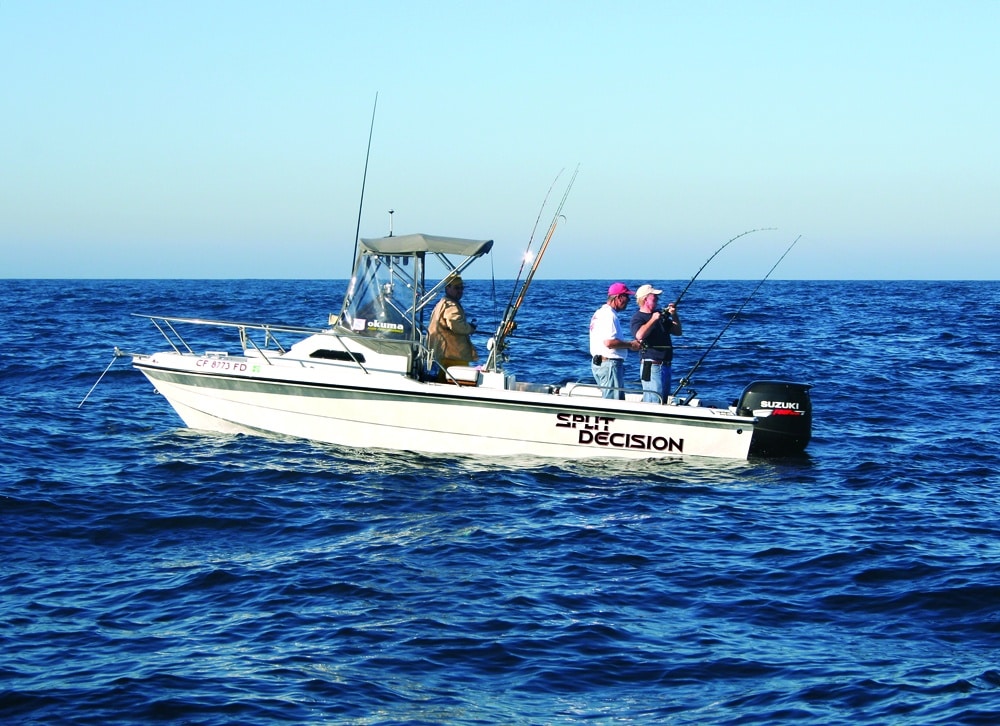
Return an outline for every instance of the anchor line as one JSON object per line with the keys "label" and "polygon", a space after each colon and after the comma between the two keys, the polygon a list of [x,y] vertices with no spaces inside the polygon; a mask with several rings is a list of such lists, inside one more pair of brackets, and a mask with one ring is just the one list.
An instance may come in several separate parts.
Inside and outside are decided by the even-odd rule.
{"label": "anchor line", "polygon": [[115,347],[113,356],[111,361],[78,405],[78,410],[85,403],[93,392],[103,379],[110,369],[118,359],[124,355],[117,347]]}
{"label": "anchor line", "polygon": [[557,227],[560,218],[563,218],[562,211],[579,171],[579,165],[577,165],[559,203],[538,253],[532,261],[527,274],[517,293],[515,302],[509,305],[497,330],[485,369],[495,372],[498,359],[506,345],[506,339],[516,327],[515,320],[516,315],[525,298],[531,283]]}
{"label": "anchor line", "polygon": [[677,396],[681,389],[689,384],[691,378],[710,352],[764,283],[770,276],[786,256],[801,238],[799,234],[778,259],[765,276],[758,284],[733,315],[688,373],[680,379],[677,388],[673,391],[672,395]]}

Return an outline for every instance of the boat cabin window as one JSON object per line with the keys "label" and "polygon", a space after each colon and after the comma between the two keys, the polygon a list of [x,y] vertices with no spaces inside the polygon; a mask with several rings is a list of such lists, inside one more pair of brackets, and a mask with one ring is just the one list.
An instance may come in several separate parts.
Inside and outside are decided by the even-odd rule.
{"label": "boat cabin window", "polygon": [[353,353],[341,350],[319,349],[309,354],[311,358],[361,363],[365,363],[365,356],[361,353]]}

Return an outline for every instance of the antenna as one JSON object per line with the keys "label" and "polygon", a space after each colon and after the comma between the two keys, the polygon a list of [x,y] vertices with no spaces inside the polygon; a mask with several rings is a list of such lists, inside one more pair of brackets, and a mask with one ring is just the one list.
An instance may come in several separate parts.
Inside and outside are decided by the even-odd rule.
{"label": "antenna", "polygon": [[352,255],[352,262],[357,256],[357,251],[360,234],[360,227],[367,173],[376,111],[377,107],[378,93],[376,93],[374,102],[367,149],[361,191],[361,198],[359,204],[359,208],[356,232],[353,257]]}
{"label": "antenna", "polygon": [[389,218],[389,237],[393,237],[393,219],[394,209],[388,210]]}

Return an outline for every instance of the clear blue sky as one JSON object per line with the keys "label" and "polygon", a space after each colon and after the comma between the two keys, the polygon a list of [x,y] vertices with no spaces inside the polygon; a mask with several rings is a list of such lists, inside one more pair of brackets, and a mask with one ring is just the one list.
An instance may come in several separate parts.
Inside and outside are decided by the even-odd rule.
{"label": "clear blue sky", "polygon": [[774,274],[775,279],[1000,279],[1000,1],[677,2],[412,1],[382,2],[211,0],[0,0],[0,277],[181,278],[343,278],[349,275],[373,101],[379,96],[361,226],[362,237],[388,233],[388,209],[395,209],[394,230],[496,239],[494,270],[497,277],[513,277],[546,192],[559,169],[581,169],[539,277],[661,280],[689,278],[722,242],[750,228],[778,227],[734,242],[701,274],[706,278],[760,278],[798,234],[803,238]]}

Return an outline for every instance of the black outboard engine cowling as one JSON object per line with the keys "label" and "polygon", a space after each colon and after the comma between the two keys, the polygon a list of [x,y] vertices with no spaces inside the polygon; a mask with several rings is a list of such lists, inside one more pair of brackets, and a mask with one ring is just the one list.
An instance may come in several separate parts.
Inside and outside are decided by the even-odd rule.
{"label": "black outboard engine cowling", "polygon": [[811,439],[812,406],[809,394],[810,385],[783,381],[755,381],[745,388],[737,404],[737,414],[757,417],[750,449],[751,455],[784,455],[800,453],[805,449]]}

